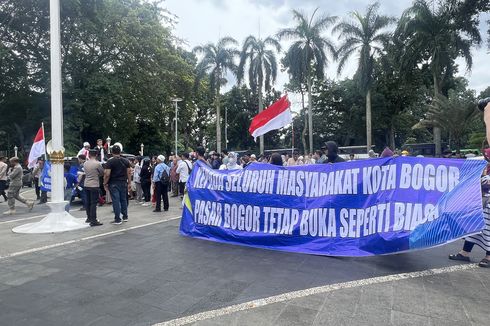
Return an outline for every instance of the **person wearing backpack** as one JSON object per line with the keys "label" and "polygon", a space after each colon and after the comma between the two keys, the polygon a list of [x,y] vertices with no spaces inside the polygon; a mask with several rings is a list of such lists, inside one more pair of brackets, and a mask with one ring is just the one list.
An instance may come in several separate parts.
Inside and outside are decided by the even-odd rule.
{"label": "person wearing backpack", "polygon": [[181,197],[182,198],[184,194],[185,186],[186,183],[189,177],[190,173],[192,169],[192,164],[189,160],[189,154],[187,153],[183,153],[182,158],[178,163],[177,171],[176,171],[179,175],[179,193]]}
{"label": "person wearing backpack", "polygon": [[155,186],[156,204],[155,208],[152,212],[161,212],[161,202],[163,198],[164,211],[168,211],[169,207],[168,190],[170,183],[170,169],[164,162],[166,158],[162,155],[157,156],[157,164],[154,171],[153,178],[153,182]]}

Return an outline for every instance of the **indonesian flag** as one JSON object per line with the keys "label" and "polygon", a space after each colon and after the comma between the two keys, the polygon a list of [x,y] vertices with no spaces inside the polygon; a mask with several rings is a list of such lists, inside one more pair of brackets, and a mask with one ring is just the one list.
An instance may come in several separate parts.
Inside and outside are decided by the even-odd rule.
{"label": "indonesian flag", "polygon": [[45,154],[45,146],[44,129],[42,125],[41,127],[37,133],[30,151],[28,161],[28,168],[33,168],[36,166],[37,160],[38,158],[44,154]]}
{"label": "indonesian flag", "polygon": [[260,113],[254,117],[250,126],[249,131],[256,141],[256,138],[267,133],[268,131],[279,129],[291,123],[292,121],[292,117],[290,109],[290,103],[287,98],[287,95],[285,95],[277,101]]}

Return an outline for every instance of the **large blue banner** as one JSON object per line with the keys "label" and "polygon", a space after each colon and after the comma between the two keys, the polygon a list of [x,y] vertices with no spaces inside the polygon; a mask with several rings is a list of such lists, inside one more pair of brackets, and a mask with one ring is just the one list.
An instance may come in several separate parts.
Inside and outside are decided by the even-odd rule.
{"label": "large blue banner", "polygon": [[334,256],[364,256],[395,253],[443,244],[481,230],[484,226],[480,180],[486,162],[481,160],[432,159],[426,158],[398,157],[356,161],[341,163],[282,167],[259,163],[250,164],[245,170],[225,171],[212,170],[201,162],[197,162],[187,183],[188,193],[186,198],[180,228],[181,234],[202,239],[269,249]]}

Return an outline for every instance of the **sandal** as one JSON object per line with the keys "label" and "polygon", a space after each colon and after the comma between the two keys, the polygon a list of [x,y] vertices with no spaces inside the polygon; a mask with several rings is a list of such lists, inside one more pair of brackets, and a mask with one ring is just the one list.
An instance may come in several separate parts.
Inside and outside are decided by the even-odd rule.
{"label": "sandal", "polygon": [[480,267],[486,268],[490,267],[490,260],[486,258],[485,258],[481,260],[478,265]]}
{"label": "sandal", "polygon": [[448,258],[451,260],[461,261],[470,262],[470,257],[465,256],[459,253],[455,254],[450,254]]}

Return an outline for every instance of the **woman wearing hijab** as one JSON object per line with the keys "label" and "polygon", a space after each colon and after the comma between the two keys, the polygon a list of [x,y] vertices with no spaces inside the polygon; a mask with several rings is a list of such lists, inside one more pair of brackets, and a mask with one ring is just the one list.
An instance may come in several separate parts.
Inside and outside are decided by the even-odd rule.
{"label": "woman wearing hijab", "polygon": [[238,157],[237,153],[234,152],[230,152],[228,155],[228,160],[227,164],[222,164],[219,169],[220,170],[238,170],[243,169],[242,166],[241,166],[237,163]]}

